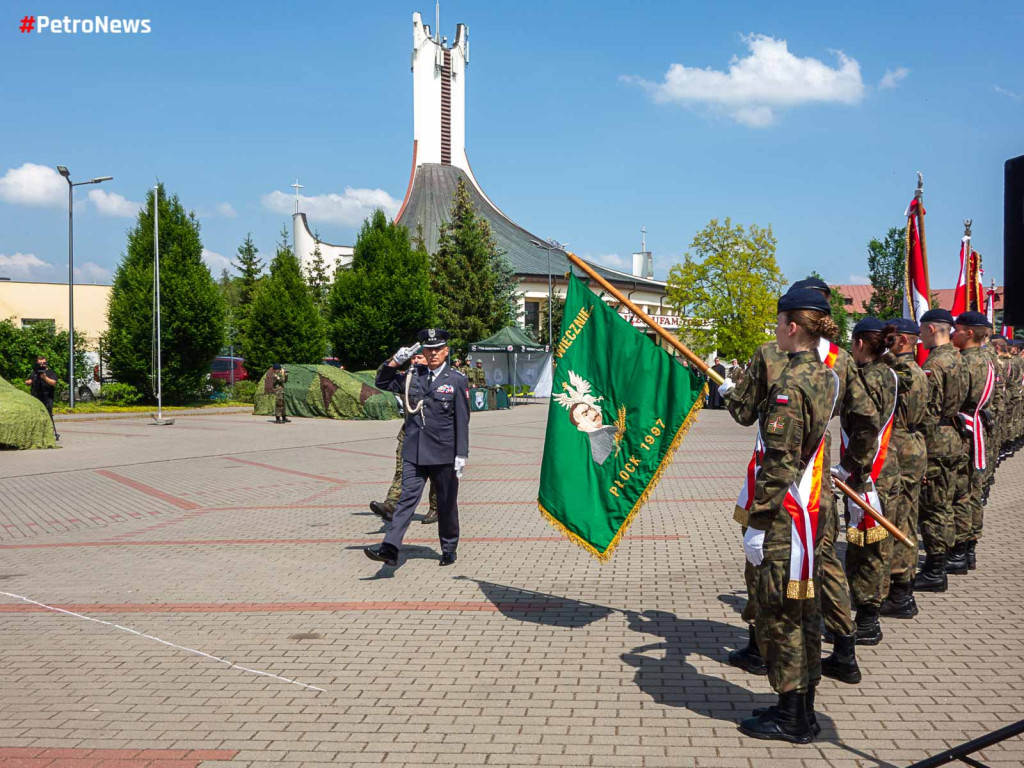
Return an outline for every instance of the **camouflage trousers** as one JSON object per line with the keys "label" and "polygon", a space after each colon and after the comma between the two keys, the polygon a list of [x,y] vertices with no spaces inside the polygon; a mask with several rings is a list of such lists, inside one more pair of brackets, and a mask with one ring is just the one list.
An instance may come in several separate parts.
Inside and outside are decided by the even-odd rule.
{"label": "camouflage trousers", "polygon": [[960,457],[933,457],[929,456],[921,490],[918,511],[919,528],[925,551],[929,555],[946,555],[954,543],[954,500],[957,490],[957,480]]}
{"label": "camouflage trousers", "polygon": [[[851,635],[855,629],[852,613],[850,593],[846,573],[835,549],[838,527],[838,520],[835,498],[831,492],[823,492],[821,498],[819,525],[823,532],[821,541],[816,548],[815,559],[820,568],[820,577],[816,581],[816,593],[821,594],[819,612],[823,616],[825,627],[835,635]],[[748,600],[741,618],[749,624],[756,624],[758,612],[757,587],[757,568],[746,562],[744,573],[748,596]]]}
{"label": "camouflage trousers", "polygon": [[284,393],[280,392],[275,395],[275,418],[281,418],[286,416],[285,409],[285,404]]}
{"label": "camouflage trousers", "polygon": [[[405,435],[405,427],[404,422],[397,437],[396,462],[396,469],[393,481],[383,504],[392,515],[401,496],[403,465],[402,453]],[[437,514],[438,508],[437,491],[431,479],[429,493],[429,513],[432,517]]]}
{"label": "camouflage trousers", "polygon": [[766,663],[770,685],[778,693],[806,690],[820,680],[821,672],[821,559],[816,552],[815,561],[814,596],[806,599],[792,599],[787,597],[790,564],[788,554],[784,557],[766,558],[756,569],[755,591],[757,610],[755,629],[758,646]]}
{"label": "camouflage trousers", "polygon": [[[864,541],[858,544],[852,534],[848,531],[845,564],[854,605],[879,607],[889,591],[889,570],[893,547],[893,539],[880,525],[869,529]],[[877,487],[882,513],[888,517],[894,516],[899,485],[898,473],[884,482],[880,481]],[[884,536],[876,541],[867,541],[873,531],[879,531]]]}
{"label": "camouflage trousers", "polygon": [[893,430],[890,450],[895,448],[899,462],[900,476],[895,512],[894,524],[910,539],[914,546],[908,547],[894,543],[890,560],[890,579],[891,583],[908,584],[914,580],[918,557],[917,545],[918,537],[918,511],[921,488],[927,465],[927,452],[923,433],[910,433]]}
{"label": "camouflage trousers", "polygon": [[985,485],[994,465],[990,459],[986,470],[975,469],[973,455],[968,448],[958,468],[957,483],[954,505],[954,542],[958,544],[979,539],[981,535],[983,516],[982,497]]}

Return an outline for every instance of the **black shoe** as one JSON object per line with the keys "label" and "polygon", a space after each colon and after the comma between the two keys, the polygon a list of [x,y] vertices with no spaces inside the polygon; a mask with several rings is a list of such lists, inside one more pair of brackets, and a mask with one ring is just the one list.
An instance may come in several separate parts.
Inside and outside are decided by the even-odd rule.
{"label": "black shoe", "polygon": [[421,521],[422,524],[436,524],[438,521],[438,512],[435,510],[429,512]]}
{"label": "black shoe", "polygon": [[282,423],[280,417],[275,417],[275,423],[279,424]]}
{"label": "black shoe", "polygon": [[[808,692],[805,696],[807,719],[814,736],[818,736],[822,730],[814,711],[815,690],[816,686],[810,686]],[[765,708],[760,708],[753,710],[754,716],[763,719],[773,717],[777,717],[779,710],[778,705],[773,705]]]}
{"label": "black shoe", "polygon": [[976,547],[978,541],[974,540],[969,542],[968,543],[967,554],[968,570],[975,570],[977,566]]}
{"label": "black shoe", "polygon": [[286,417],[283,418],[283,423],[291,423],[291,420]]}
{"label": "black shoe", "polygon": [[442,552],[441,558],[439,564],[441,567],[453,565],[457,558],[456,552],[453,551],[449,552]]}
{"label": "black shoe", "polygon": [[879,644],[884,636],[878,619],[879,609],[873,606],[863,605],[858,607],[856,618],[856,644],[870,646]]}
{"label": "black shoe", "polygon": [[761,716],[753,716],[742,721],[739,726],[739,730],[746,735],[759,739],[784,741],[800,744],[810,743],[814,737],[814,732],[809,722],[806,706],[806,693],[791,691],[779,695],[778,704],[767,713]]}
{"label": "black shoe", "polygon": [[55,440],[59,441],[60,439],[60,434],[55,433],[54,438],[55,436]]}
{"label": "black shoe", "polygon": [[945,569],[945,574],[963,575],[968,573],[969,567],[967,557],[967,541],[956,544],[946,560]]}
{"label": "black shoe", "polygon": [[879,615],[887,618],[906,619],[912,619],[920,612],[913,596],[912,583],[892,583],[888,597],[883,602],[879,610]]}
{"label": "black shoe", "polygon": [[935,592],[945,592],[948,587],[948,581],[945,569],[946,563],[946,555],[941,553],[936,555],[928,555],[923,568],[917,575],[913,584],[913,589],[916,593],[920,591]]}
{"label": "black shoe", "polygon": [[393,517],[393,511],[386,504],[376,501],[371,501],[369,505],[370,510],[376,515],[386,521],[390,522]]}
{"label": "black shoe", "polygon": [[855,655],[856,634],[836,635],[832,654],[821,661],[821,675],[849,684],[857,684],[861,682],[862,676]]}
{"label": "black shoe", "polygon": [[757,675],[767,675],[767,667],[758,647],[754,627],[749,624],[748,629],[748,644],[746,648],[733,650],[728,655],[728,661],[730,665],[740,668],[749,673]]}
{"label": "black shoe", "polygon": [[370,559],[394,567],[398,565],[398,551],[385,543],[377,547],[367,547],[363,549],[364,554]]}

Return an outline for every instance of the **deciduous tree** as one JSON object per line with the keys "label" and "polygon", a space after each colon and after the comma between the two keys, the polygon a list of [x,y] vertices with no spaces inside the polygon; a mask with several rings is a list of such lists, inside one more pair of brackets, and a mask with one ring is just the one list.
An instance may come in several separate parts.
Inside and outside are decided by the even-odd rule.
{"label": "deciduous tree", "polygon": [[873,295],[866,307],[868,314],[884,320],[902,316],[903,297],[905,278],[905,228],[892,227],[881,241],[874,237],[868,244],[868,264],[869,278],[874,290]]}

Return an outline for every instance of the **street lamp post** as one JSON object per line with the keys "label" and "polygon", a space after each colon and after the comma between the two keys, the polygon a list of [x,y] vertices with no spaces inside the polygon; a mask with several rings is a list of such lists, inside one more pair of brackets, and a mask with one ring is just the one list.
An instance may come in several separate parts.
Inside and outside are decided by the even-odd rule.
{"label": "street lamp post", "polygon": [[531,244],[539,248],[546,250],[547,254],[548,300],[548,342],[553,348],[552,323],[552,287],[551,254],[551,250],[560,250],[564,251],[569,243],[558,243],[556,240],[550,239],[546,244],[535,240],[530,240]]}
{"label": "street lamp post", "polygon": [[69,284],[69,407],[73,409],[75,405],[74,347],[73,281],[73,187],[82,185],[99,183],[112,180],[112,176],[97,177],[87,181],[75,183],[71,181],[69,169],[64,166],[55,166],[59,173],[68,183],[69,242],[69,261],[68,266]]}

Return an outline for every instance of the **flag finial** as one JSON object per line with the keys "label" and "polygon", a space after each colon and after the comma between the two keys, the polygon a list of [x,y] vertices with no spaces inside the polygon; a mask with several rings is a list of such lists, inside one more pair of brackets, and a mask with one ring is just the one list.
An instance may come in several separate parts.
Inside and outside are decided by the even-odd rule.
{"label": "flag finial", "polygon": [[919,170],[917,173],[917,187],[915,191],[915,198],[919,201],[923,198],[923,175]]}
{"label": "flag finial", "polygon": [[972,237],[972,219],[963,219],[964,227],[964,233],[966,237]]}

